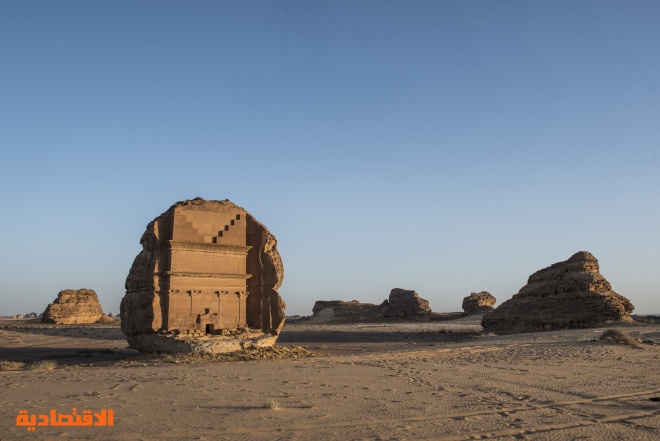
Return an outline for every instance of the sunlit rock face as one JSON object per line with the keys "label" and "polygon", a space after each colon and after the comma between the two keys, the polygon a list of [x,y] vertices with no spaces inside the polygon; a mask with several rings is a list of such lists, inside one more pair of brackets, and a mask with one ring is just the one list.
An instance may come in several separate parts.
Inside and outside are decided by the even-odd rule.
{"label": "sunlit rock face", "polygon": [[209,201],[198,198],[176,203],[165,212],[149,223],[140,241],[143,249],[135,259],[126,281],[126,293],[121,303],[121,327],[132,347],[147,352],[198,352],[221,353],[252,347],[270,346],[274,344],[285,320],[285,305],[277,291],[283,280],[283,265],[277,249],[277,241],[267,228],[245,210],[228,201]]}
{"label": "sunlit rock face", "polygon": [[418,320],[429,320],[432,312],[429,302],[418,295],[415,291],[398,288],[392,289],[388,298],[382,305],[386,307],[383,312],[383,317],[395,317]]}
{"label": "sunlit rock face", "polygon": [[483,291],[479,293],[472,292],[470,296],[465,297],[462,303],[462,307],[465,315],[474,314],[480,314],[492,312],[494,310],[493,306],[496,302],[496,298],[488,292]]}
{"label": "sunlit rock face", "polygon": [[87,289],[73,290],[68,289],[59,292],[57,297],[52,303],[48,305],[42,316],[42,321],[47,323],[66,324],[88,324],[96,322],[103,317],[103,312],[99,302],[97,294],[92,290]]}
{"label": "sunlit rock face", "polygon": [[621,321],[631,322],[630,313],[635,309],[629,300],[613,291],[610,284],[600,273],[597,259],[590,252],[582,251],[575,254],[565,261],[554,264],[531,275],[526,285],[509,300],[503,303],[491,313],[483,317],[482,324],[485,331],[499,333],[509,333],[532,332],[586,327],[593,325]]}
{"label": "sunlit rock face", "polygon": [[323,319],[323,321],[346,322],[380,321],[384,319],[429,320],[432,312],[428,301],[422,298],[413,290],[395,288],[390,291],[390,296],[379,305],[360,302],[356,300],[347,302],[338,300],[327,301],[321,300],[315,302],[312,319]]}

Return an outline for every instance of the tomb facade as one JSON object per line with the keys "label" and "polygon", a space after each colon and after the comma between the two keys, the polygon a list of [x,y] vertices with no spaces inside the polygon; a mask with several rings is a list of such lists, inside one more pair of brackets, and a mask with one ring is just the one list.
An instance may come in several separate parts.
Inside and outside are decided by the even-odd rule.
{"label": "tomb facade", "polygon": [[275,237],[244,209],[228,201],[209,201],[197,198],[193,200],[178,202],[148,225],[141,239],[143,250],[136,258],[126,280],[126,293],[121,304],[122,329],[132,347],[148,352],[226,352],[252,346],[273,345],[285,320],[285,305],[277,291],[283,279],[283,268]]}

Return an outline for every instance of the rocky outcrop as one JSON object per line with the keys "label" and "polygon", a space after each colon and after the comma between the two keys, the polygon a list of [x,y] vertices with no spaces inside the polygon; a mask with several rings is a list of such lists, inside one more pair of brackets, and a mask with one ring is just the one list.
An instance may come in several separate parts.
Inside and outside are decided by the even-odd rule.
{"label": "rocky outcrop", "polygon": [[121,328],[132,347],[147,352],[227,352],[249,347],[260,347],[273,345],[285,321],[285,304],[277,291],[283,280],[283,268],[275,237],[247,211],[229,201],[209,201],[197,198],[176,203],[165,212],[149,223],[140,241],[143,249],[135,259],[126,280],[126,292],[120,306]]}
{"label": "rocky outcrop", "polygon": [[338,300],[328,301],[319,300],[315,302],[313,309],[313,316],[317,317],[321,315],[333,321],[360,322],[367,321],[373,321],[383,319],[382,306],[368,303],[361,303],[356,300],[347,302]]}
{"label": "rocky outcrop", "polygon": [[46,323],[67,324],[84,324],[95,323],[104,315],[100,305],[96,292],[88,289],[72,290],[68,289],[59,292],[57,297],[54,302],[48,305],[42,316],[42,321]]}
{"label": "rocky outcrop", "polygon": [[95,323],[102,324],[115,324],[119,322],[119,319],[112,317],[109,315],[103,314],[102,317]]}
{"label": "rocky outcrop", "polygon": [[613,291],[610,284],[600,273],[597,259],[588,252],[583,251],[575,254],[566,261],[554,264],[531,275],[526,285],[509,300],[503,303],[493,312],[484,316],[482,323],[485,331],[503,334],[508,333],[532,332],[585,327],[593,325],[619,321],[631,322],[630,314],[635,307],[624,297]]}
{"label": "rocky outcrop", "polygon": [[473,292],[468,296],[463,299],[462,306],[465,315],[474,314],[482,314],[491,312],[494,310],[493,306],[496,302],[496,298],[489,293],[484,291],[478,293]]}
{"label": "rocky outcrop", "polygon": [[429,320],[432,312],[428,301],[421,298],[415,291],[396,288],[391,290],[388,300],[384,303],[383,318],[394,317],[419,320]]}
{"label": "rocky outcrop", "polygon": [[428,301],[419,297],[415,291],[404,290],[399,288],[394,288],[387,299],[379,305],[360,302],[356,300],[347,302],[338,300],[328,301],[321,300],[316,302],[313,308],[313,316],[308,319],[312,322],[355,322],[376,321],[395,318],[415,320],[430,320],[431,312]]}

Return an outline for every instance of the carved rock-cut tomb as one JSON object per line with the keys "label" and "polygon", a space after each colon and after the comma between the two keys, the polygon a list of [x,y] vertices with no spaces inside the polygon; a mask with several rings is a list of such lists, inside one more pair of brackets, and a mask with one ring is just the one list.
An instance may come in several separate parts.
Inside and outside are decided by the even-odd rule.
{"label": "carved rock-cut tomb", "polygon": [[229,352],[243,348],[269,346],[273,345],[283,325],[285,317],[285,305],[277,291],[283,279],[283,267],[274,236],[245,210],[228,201],[208,201],[197,198],[177,203],[149,224],[141,239],[143,250],[135,259],[126,281],[126,293],[121,303],[122,330],[131,346],[146,352]]}

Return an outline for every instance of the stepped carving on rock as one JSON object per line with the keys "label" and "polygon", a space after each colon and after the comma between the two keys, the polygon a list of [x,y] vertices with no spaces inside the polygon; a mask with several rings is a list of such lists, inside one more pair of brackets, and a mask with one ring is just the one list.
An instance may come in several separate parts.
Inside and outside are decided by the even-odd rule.
{"label": "stepped carving on rock", "polygon": [[95,323],[103,317],[103,312],[99,302],[97,294],[92,290],[87,289],[73,290],[68,289],[59,292],[57,297],[52,303],[48,305],[42,316],[42,322],[48,323],[65,324],[86,324]]}
{"label": "stepped carving on rock", "polygon": [[188,353],[195,352],[220,353],[231,352],[245,348],[273,346],[285,321],[285,304],[277,291],[283,280],[283,265],[276,247],[277,241],[267,228],[245,210],[228,201],[210,201],[197,198],[176,203],[148,225],[140,241],[144,248],[135,259],[126,280],[126,293],[120,305],[121,327],[131,347],[147,352]]}
{"label": "stepped carving on rock", "polygon": [[582,251],[575,254],[566,261],[554,264],[531,275],[526,285],[509,300],[503,303],[491,313],[484,316],[482,323],[485,331],[503,334],[508,333],[533,332],[586,327],[593,325],[619,321],[633,322],[629,314],[635,309],[629,300],[613,291],[610,284],[600,273],[597,259],[588,252]]}

